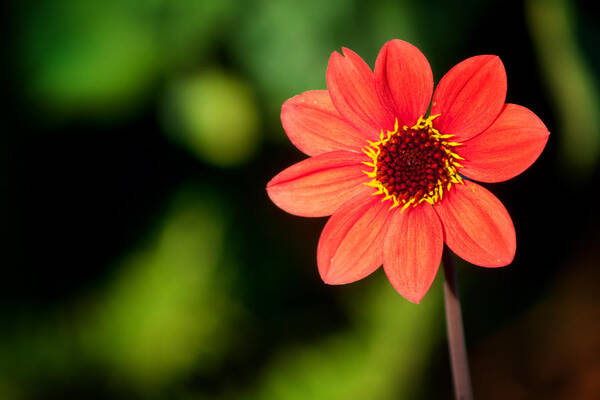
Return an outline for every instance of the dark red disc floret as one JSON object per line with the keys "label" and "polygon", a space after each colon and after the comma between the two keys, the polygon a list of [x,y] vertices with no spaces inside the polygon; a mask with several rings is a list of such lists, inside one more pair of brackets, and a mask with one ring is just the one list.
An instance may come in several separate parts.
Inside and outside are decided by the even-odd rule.
{"label": "dark red disc floret", "polygon": [[377,170],[376,179],[386,187],[389,193],[395,195],[397,199],[407,201],[413,197],[418,202],[425,194],[430,194],[440,182],[444,187],[450,179],[450,173],[446,167],[449,157],[439,139],[431,135],[426,130],[411,130],[401,131],[394,135],[381,147],[377,162]]}

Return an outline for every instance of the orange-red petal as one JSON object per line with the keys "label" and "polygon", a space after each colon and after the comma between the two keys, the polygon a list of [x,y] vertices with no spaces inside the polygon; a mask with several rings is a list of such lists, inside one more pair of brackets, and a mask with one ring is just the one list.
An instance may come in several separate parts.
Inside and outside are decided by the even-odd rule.
{"label": "orange-red petal", "polygon": [[381,202],[380,196],[375,197],[369,192],[356,196],[340,207],[327,222],[321,234],[317,251],[317,262],[320,275],[324,282],[330,284],[343,284],[360,280],[375,271],[383,262],[383,240],[385,235],[386,223],[389,214],[389,202]]}
{"label": "orange-red petal", "polygon": [[397,117],[400,125],[413,126],[417,121],[418,117],[425,114],[429,106],[433,91],[433,76],[431,68],[426,58],[419,49],[407,42],[396,39],[388,42],[383,46],[377,58],[375,66],[375,75],[377,91],[382,103],[391,108],[392,114]]}
{"label": "orange-red petal", "polygon": [[347,48],[343,48],[343,56],[337,52],[333,52],[329,60],[326,76],[328,90],[334,105],[338,111],[349,123],[368,136],[372,140],[378,140],[381,129],[394,129],[394,119],[391,113],[381,105],[376,90],[375,81],[372,71],[360,56]]}
{"label": "orange-red petal", "polygon": [[424,204],[415,208],[410,208],[403,212],[395,211],[390,219],[384,242],[384,269],[392,285],[403,297],[414,303],[419,303],[429,289],[434,280],[440,265],[443,248],[443,232],[441,223],[433,208],[428,204]]}
{"label": "orange-red petal", "polygon": [[503,108],[506,96],[507,86],[506,72],[499,56],[482,55],[469,58],[456,65],[441,79],[434,93],[431,112],[432,115],[441,114],[434,122],[434,126],[442,133],[455,135],[454,141],[464,141],[482,132],[492,124]]}
{"label": "orange-red petal", "polygon": [[327,90],[314,90],[305,92],[289,99],[282,105],[281,118],[283,127],[292,143],[300,150],[308,155],[313,156],[336,150],[343,150],[360,152],[365,143],[365,139],[369,138],[347,122],[339,114],[333,105]]}
{"label": "orange-red petal", "polygon": [[460,173],[476,181],[489,182],[501,182],[512,178],[527,169],[540,155],[547,142],[549,133],[543,122],[531,111],[525,107],[513,104],[507,104],[494,123],[482,133],[467,141],[461,146],[456,150],[465,160],[459,162],[465,167],[460,169]]}
{"label": "orange-red petal", "polygon": [[296,215],[310,217],[318,217],[331,215],[346,201],[359,193],[373,191],[373,189],[361,184],[369,180],[362,171],[366,168],[360,163],[365,159],[361,154],[342,151],[335,151],[306,159],[287,168],[274,177],[267,185],[268,195],[275,204],[287,212]]}
{"label": "orange-red petal", "polygon": [[507,265],[512,262],[516,248],[516,239],[514,227],[510,216],[500,201],[491,193],[481,186],[466,180],[465,183],[454,185],[451,191],[444,195],[443,200],[437,203],[434,207],[442,222],[445,242],[454,253],[470,263],[484,267],[498,267]]}

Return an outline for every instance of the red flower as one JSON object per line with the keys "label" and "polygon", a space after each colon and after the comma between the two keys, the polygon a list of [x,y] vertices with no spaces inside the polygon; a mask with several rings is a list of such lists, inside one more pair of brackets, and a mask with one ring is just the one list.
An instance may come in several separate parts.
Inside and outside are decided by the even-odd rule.
{"label": "red flower", "polygon": [[[317,264],[323,281],[329,284],[343,284],[362,279],[382,265],[393,287],[409,301],[419,303],[432,283],[439,268],[444,243],[456,254],[470,263],[485,267],[504,267],[514,259],[516,239],[512,220],[501,202],[485,188],[471,181],[498,182],[507,180],[523,172],[537,159],[546,144],[549,133],[542,121],[526,107],[505,103],[507,86],[504,66],[497,56],[485,55],[472,57],[456,65],[442,79],[434,92],[432,71],[425,56],[414,46],[401,40],[392,40],[384,45],[377,58],[374,73],[356,53],[344,48],[342,55],[334,51],[330,58],[326,75],[328,90],[308,91],[283,103],[281,118],[284,129],[294,145],[310,157],[282,171],[268,183],[267,190],[272,201],[282,209],[295,215],[311,217],[331,216],[324,228],[318,244]],[[430,116],[426,115],[433,93]]]}

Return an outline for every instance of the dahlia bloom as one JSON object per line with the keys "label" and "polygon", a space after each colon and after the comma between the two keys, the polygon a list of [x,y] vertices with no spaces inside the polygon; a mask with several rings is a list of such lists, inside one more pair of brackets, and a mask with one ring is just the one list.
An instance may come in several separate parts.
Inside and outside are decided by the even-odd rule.
{"label": "dahlia bloom", "polygon": [[506,74],[500,57],[489,55],[471,57],[454,66],[441,80],[434,91],[433,75],[427,59],[415,46],[400,40],[391,40],[384,45],[377,58],[374,71],[353,51],[343,48],[343,55],[333,52],[329,60],[326,77],[328,90],[307,91],[283,103],[281,115],[282,124],[291,142],[309,157],[277,174],[267,185],[268,195],[277,206],[292,214],[309,217],[331,216],[322,231],[317,250],[317,263],[321,278],[328,284],[346,284],[366,277],[382,265],[391,284],[407,300],[418,304],[429,289],[438,271],[444,245],[466,261],[482,267],[502,267],[512,262],[516,248],[515,230],[511,218],[502,203],[485,188],[472,181],[497,182],[508,180],[526,170],[541,153],[548,139],[549,132],[541,120],[525,107],[505,102],[507,87]]}

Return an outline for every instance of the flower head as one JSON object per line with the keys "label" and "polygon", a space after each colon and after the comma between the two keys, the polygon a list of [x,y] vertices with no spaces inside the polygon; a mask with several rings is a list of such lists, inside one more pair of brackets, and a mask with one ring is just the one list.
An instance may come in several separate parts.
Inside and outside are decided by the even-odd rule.
{"label": "flower head", "polygon": [[327,90],[309,91],[288,100],[283,104],[281,116],[283,127],[293,144],[310,157],[282,171],[267,184],[267,192],[274,203],[289,213],[310,217],[331,216],[323,229],[317,251],[317,263],[322,280],[329,284],[345,284],[361,279],[382,266],[393,287],[409,301],[419,303],[434,280],[440,264],[444,243],[456,254],[470,263],[485,267],[499,267],[512,263],[517,245],[512,220],[501,202],[485,188],[472,181],[497,182],[508,180],[524,171],[537,159],[546,144],[549,133],[542,121],[526,107],[505,103],[507,86],[504,66],[497,56],[486,55],[471,57],[454,66],[441,80],[434,91],[433,76],[427,59],[415,46],[400,40],[392,40],[384,45],[377,58],[374,71],[355,53],[345,47],[342,55],[336,52],[331,55],[327,71]]}

